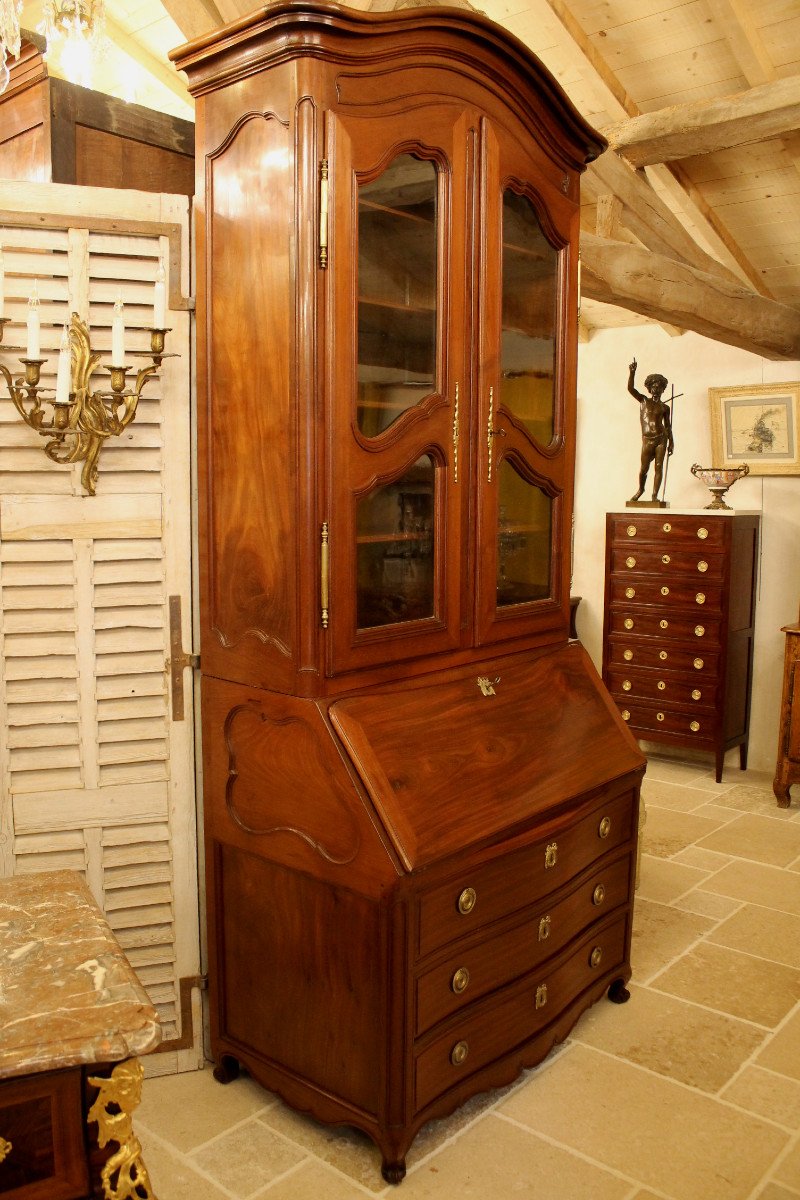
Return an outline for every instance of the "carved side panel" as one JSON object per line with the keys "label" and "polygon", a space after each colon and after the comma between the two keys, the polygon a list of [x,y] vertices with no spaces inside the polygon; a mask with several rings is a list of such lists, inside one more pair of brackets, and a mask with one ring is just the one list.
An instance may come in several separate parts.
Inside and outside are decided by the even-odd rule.
{"label": "carved side panel", "polygon": [[292,241],[293,149],[289,127],[270,113],[247,113],[207,162],[207,196],[208,340],[211,348],[208,361],[206,428],[208,515],[207,545],[209,578],[207,623],[217,644],[249,656],[265,645],[285,660],[293,656],[295,606],[294,450],[296,434],[290,406],[293,335]]}

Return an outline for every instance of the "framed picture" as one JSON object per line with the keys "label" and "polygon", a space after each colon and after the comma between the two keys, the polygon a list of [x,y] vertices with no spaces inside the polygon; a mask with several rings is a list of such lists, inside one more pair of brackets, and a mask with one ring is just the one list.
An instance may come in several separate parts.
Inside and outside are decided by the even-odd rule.
{"label": "framed picture", "polygon": [[751,475],[783,475],[800,474],[800,436],[798,432],[798,422],[800,415],[800,381],[778,384],[709,388],[711,419],[712,467],[727,467],[748,464]]}

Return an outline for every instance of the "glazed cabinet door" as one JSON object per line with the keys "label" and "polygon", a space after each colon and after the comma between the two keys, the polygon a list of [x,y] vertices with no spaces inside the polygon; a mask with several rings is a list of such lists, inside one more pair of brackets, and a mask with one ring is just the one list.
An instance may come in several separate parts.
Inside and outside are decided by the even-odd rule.
{"label": "glazed cabinet door", "polygon": [[578,214],[516,142],[484,120],[481,141],[481,209],[483,233],[479,280],[477,420],[478,428],[478,536],[475,625],[478,644],[536,633],[547,639],[565,634],[568,605],[570,522],[572,478],[567,439],[568,363],[572,354],[575,262],[570,257],[570,232]]}
{"label": "glazed cabinet door", "polygon": [[330,508],[327,525],[329,574],[329,671],[337,672],[455,648],[461,641],[463,555],[468,459],[465,435],[467,258],[465,240],[468,183],[465,166],[467,124],[457,105],[422,104],[398,114],[329,118],[327,128],[331,224],[329,240],[328,294],[330,318],[329,405],[333,428],[329,450]]}

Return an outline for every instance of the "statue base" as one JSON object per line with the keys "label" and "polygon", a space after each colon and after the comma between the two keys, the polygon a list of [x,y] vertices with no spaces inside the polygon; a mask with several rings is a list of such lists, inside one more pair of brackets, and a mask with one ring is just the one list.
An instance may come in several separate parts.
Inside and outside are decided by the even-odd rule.
{"label": "statue base", "polygon": [[662,509],[669,508],[669,502],[657,500],[627,500],[625,508],[639,508]]}

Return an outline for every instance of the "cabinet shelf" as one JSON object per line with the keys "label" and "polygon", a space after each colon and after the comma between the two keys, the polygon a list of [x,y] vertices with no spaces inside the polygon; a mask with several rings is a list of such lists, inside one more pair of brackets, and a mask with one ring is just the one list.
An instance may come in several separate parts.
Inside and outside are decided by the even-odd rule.
{"label": "cabinet shelf", "polygon": [[431,541],[431,532],[388,532],[372,534],[357,535],[356,540],[357,545],[384,544],[398,542],[409,543]]}
{"label": "cabinet shelf", "polygon": [[379,203],[360,196],[359,201],[359,209],[368,210],[376,213],[385,214],[415,223],[428,226],[434,224],[435,216],[433,211],[427,216],[405,209]]}

